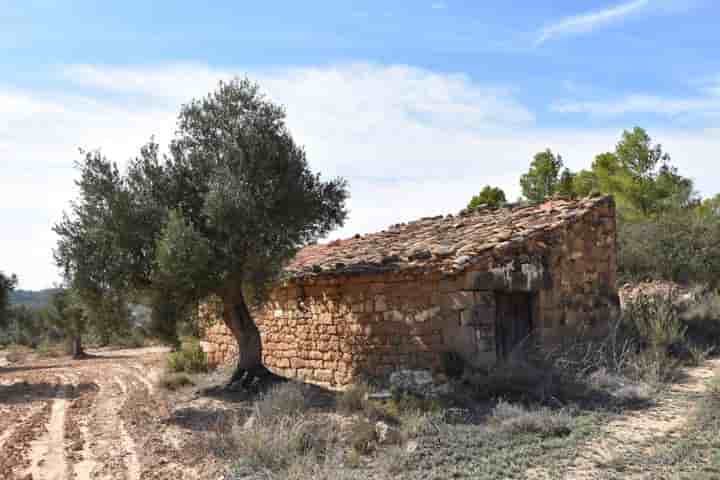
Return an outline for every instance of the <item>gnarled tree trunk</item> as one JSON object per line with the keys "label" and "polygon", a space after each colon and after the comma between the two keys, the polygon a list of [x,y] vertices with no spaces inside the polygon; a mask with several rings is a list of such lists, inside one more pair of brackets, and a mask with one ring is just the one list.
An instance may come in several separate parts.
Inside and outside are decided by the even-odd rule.
{"label": "gnarled tree trunk", "polygon": [[230,382],[241,381],[243,386],[249,386],[257,379],[265,376],[269,373],[262,363],[262,344],[259,330],[253,319],[241,289],[237,287],[223,297],[223,317],[224,321],[236,340],[238,348],[238,360],[236,369]]}
{"label": "gnarled tree trunk", "polygon": [[87,357],[82,346],[82,341],[80,335],[75,335],[72,340],[72,359],[82,359]]}

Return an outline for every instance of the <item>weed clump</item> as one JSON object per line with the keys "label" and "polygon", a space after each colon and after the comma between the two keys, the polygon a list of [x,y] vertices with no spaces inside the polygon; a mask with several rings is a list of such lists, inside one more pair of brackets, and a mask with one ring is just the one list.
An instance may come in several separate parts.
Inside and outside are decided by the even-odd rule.
{"label": "weed clump", "polygon": [[200,345],[199,341],[191,341],[183,344],[179,350],[168,354],[166,365],[168,371],[178,373],[182,372],[187,373],[201,373],[209,371],[207,356]]}

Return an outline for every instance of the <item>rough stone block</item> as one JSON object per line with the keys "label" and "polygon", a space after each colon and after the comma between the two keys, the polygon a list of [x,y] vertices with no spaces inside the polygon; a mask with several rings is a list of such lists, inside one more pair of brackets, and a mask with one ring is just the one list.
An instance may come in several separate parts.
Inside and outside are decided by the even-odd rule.
{"label": "rough stone block", "polygon": [[474,293],[471,291],[459,291],[455,292],[449,293],[443,298],[443,307],[452,310],[459,310],[470,309],[474,304]]}
{"label": "rough stone block", "polygon": [[386,311],[387,309],[387,301],[385,295],[376,295],[374,301],[374,311],[377,312],[381,313]]}
{"label": "rough stone block", "polygon": [[431,320],[440,314],[440,307],[433,307],[431,308],[420,311],[415,314],[415,321],[422,323],[427,322]]}

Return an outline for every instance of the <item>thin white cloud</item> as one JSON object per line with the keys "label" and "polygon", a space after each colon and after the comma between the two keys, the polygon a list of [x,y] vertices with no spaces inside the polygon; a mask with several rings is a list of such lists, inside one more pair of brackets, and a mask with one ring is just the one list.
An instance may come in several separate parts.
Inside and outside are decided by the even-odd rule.
{"label": "thin white cloud", "polygon": [[690,115],[707,117],[720,115],[720,76],[711,76],[698,81],[691,82],[698,92],[693,95],[685,96],[668,96],[644,94],[631,94],[617,98],[598,100],[566,100],[555,103],[550,107],[552,111],[560,113],[582,113],[597,116],[609,117],[630,114],[655,114],[665,116]]}
{"label": "thin white cloud", "polygon": [[708,95],[720,97],[720,74],[707,78],[702,84],[702,90]]}
{"label": "thin white cloud", "polygon": [[564,18],[541,29],[535,42],[536,46],[542,45],[549,40],[558,37],[572,34],[587,33],[592,31],[598,27],[619,21],[631,15],[636,14],[650,5],[650,0],[634,0],[609,7],[602,10],[594,11]]}
{"label": "thin white cloud", "polygon": [[706,114],[720,111],[720,98],[703,97],[676,98],[650,95],[635,94],[607,101],[568,101],[557,103],[550,108],[554,111],[561,113],[585,113],[600,116],[618,116],[631,113],[647,113],[671,116],[685,114]]}
{"label": "thin white cloud", "polygon": [[431,4],[431,8],[437,10],[442,10],[447,8],[447,4],[444,2],[435,2]]}

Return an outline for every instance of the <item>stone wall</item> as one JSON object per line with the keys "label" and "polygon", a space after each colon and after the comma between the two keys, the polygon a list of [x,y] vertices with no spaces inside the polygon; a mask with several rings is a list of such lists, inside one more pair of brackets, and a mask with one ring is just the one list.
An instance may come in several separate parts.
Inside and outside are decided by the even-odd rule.
{"label": "stone wall", "polygon": [[547,265],[552,273],[548,287],[540,290],[538,297],[538,316],[541,321],[538,325],[546,337],[552,337],[570,330],[592,330],[601,332],[613,310],[619,306],[617,291],[617,265],[615,203],[608,201],[578,221],[570,224],[565,229],[560,248],[552,249]]}
{"label": "stone wall", "polygon": [[[443,352],[455,352],[473,366],[490,365],[496,361],[495,342],[495,294],[499,291],[526,292],[533,297],[533,326],[538,337],[552,339],[573,329],[602,326],[609,308],[616,303],[615,285],[616,265],[614,204],[609,200],[582,217],[572,219],[531,238],[519,238],[477,260],[463,272],[451,275],[434,272],[323,276],[287,281],[275,288],[268,303],[254,314],[262,335],[264,363],[278,374],[333,388],[341,388],[364,376],[380,377],[401,369],[428,369],[436,373],[442,371]],[[212,309],[205,308],[200,311],[208,324],[205,346],[212,364],[230,361],[236,354],[235,342],[224,325],[213,319]]]}
{"label": "stone wall", "polygon": [[[381,376],[400,368],[439,369],[443,345],[442,318],[440,314],[441,282],[438,275],[387,275],[383,276],[364,276],[321,279],[305,284],[288,283],[277,288],[272,292],[270,300],[262,310],[254,312],[262,338],[264,364],[278,374],[330,387],[342,387],[352,382],[358,375]],[[233,338],[222,323],[216,321],[208,329],[206,347],[211,363],[220,363],[232,358],[236,352]]]}

